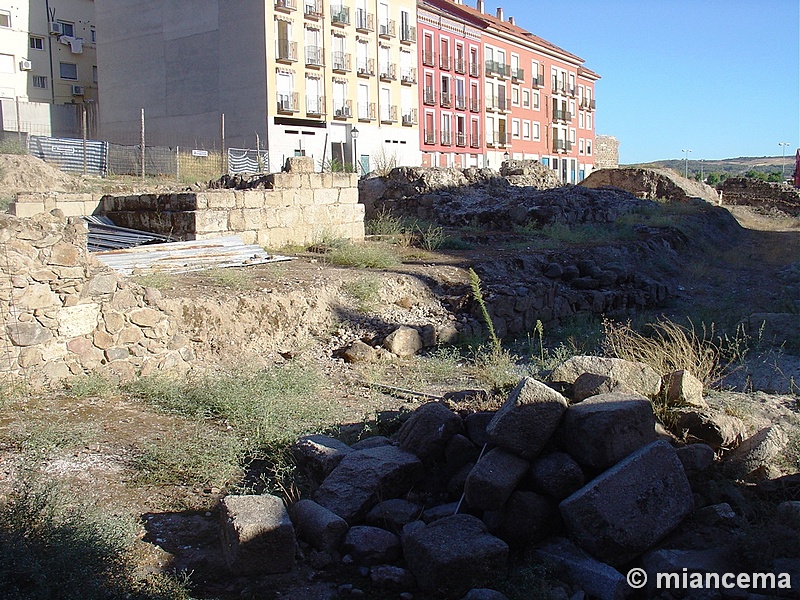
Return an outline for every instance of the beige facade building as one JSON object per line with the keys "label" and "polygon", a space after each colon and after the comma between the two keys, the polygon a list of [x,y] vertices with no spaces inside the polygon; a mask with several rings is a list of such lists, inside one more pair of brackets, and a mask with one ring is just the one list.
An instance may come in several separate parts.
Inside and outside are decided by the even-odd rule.
{"label": "beige facade building", "polygon": [[304,155],[313,157],[318,169],[357,162],[362,172],[385,160],[412,165],[420,162],[417,108],[415,2],[411,0],[269,0],[265,3],[248,3],[229,0],[178,0],[165,4],[142,0],[97,0],[96,7],[101,39],[97,58],[103,74],[101,136],[112,141],[131,143],[139,136],[141,108],[145,110],[148,144],[188,147],[219,148],[224,143],[226,147],[268,150],[269,170],[279,170],[288,156]]}

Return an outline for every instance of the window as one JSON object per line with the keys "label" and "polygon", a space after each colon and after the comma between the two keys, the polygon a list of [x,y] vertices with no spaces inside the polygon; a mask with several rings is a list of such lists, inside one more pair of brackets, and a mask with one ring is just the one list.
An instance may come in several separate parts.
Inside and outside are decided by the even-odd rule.
{"label": "window", "polygon": [[61,29],[61,34],[70,37],[74,37],[74,24],[72,23],[62,21],[58,21]]}
{"label": "window", "polygon": [[569,133],[569,140],[571,144],[575,144],[576,140],[576,131],[574,128],[570,128]]}
{"label": "window", "polygon": [[94,83],[98,83],[98,70],[96,65],[93,65],[92,70],[93,81]]}
{"label": "window", "polygon": [[592,114],[587,112],[586,117],[586,129],[591,130],[592,128]]}
{"label": "window", "polygon": [[592,153],[592,141],[590,140],[586,140],[586,153],[587,155],[591,155]]}
{"label": "window", "polygon": [[519,139],[520,137],[520,120],[518,119],[512,119],[512,138],[515,139]]}
{"label": "window", "polygon": [[44,38],[37,36],[30,36],[29,41],[29,48],[37,50],[44,50]]}
{"label": "window", "polygon": [[73,80],[77,80],[78,78],[77,64],[73,63],[60,62],[60,76],[62,79]]}
{"label": "window", "polygon": [[0,10],[0,27],[9,28],[11,27],[11,19],[10,12],[5,10]]}
{"label": "window", "polygon": [[4,54],[0,54],[0,73],[12,74],[15,72],[14,57],[13,55]]}
{"label": "window", "polygon": [[579,142],[579,154],[582,155],[585,153],[585,143],[584,139],[580,139]]}
{"label": "window", "polygon": [[48,89],[48,78],[45,76],[40,76],[34,75],[32,79],[32,86],[35,88],[44,89]]}
{"label": "window", "polygon": [[512,93],[512,105],[515,106],[519,106],[520,104],[520,91],[519,86],[514,85],[511,89]]}
{"label": "window", "polygon": [[537,122],[533,122],[532,125],[532,139],[536,141],[540,141],[540,124]]}
{"label": "window", "polygon": [[523,120],[522,123],[522,138],[526,140],[530,140],[531,130],[531,124],[528,120]]}
{"label": "window", "polygon": [[578,115],[579,128],[585,128],[585,116],[584,112],[580,111]]}
{"label": "window", "polygon": [[96,43],[96,31],[94,27],[93,26],[90,30],[90,37],[91,43]]}
{"label": "window", "polygon": [[532,94],[532,107],[535,111],[540,109],[540,93],[537,91],[533,91]]}
{"label": "window", "polygon": [[525,108],[530,108],[530,90],[526,89],[522,89],[522,107]]}

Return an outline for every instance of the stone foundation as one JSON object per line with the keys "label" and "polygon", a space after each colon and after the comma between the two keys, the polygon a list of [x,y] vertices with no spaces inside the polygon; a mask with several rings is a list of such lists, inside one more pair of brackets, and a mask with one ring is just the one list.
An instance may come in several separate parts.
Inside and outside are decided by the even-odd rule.
{"label": "stone foundation", "polygon": [[725,204],[753,206],[768,209],[776,209],[794,216],[800,216],[800,190],[784,184],[763,181],[753,178],[737,177],[727,179],[718,186]]}

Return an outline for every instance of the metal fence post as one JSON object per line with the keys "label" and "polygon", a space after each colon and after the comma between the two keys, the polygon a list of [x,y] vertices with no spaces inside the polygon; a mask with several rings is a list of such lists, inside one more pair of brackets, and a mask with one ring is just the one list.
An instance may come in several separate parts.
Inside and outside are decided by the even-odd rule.
{"label": "metal fence post", "polygon": [[143,181],[145,178],[145,110],[143,107],[141,110],[141,122],[140,135],[141,157],[141,177]]}
{"label": "metal fence post", "polygon": [[225,137],[225,113],[221,113],[221,156],[222,174],[227,173],[226,146]]}
{"label": "metal fence post", "polygon": [[176,145],[176,180],[180,182],[180,147]]}

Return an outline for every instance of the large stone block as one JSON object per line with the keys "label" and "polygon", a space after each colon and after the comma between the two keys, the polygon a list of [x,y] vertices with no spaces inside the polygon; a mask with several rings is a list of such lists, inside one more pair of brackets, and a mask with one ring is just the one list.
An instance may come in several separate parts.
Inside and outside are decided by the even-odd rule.
{"label": "large stone block", "polygon": [[487,427],[486,432],[490,440],[506,450],[528,459],[535,458],[546,444],[557,427],[567,407],[567,400],[559,393],[533,378],[524,378],[512,392],[504,404],[497,412]]}
{"label": "large stone block", "polygon": [[382,528],[370,526],[354,526],[347,533],[341,550],[351,555],[357,564],[370,566],[395,562],[401,555],[401,544],[398,536]]}
{"label": "large stone block", "polygon": [[441,402],[430,402],[419,407],[402,426],[397,434],[397,440],[401,448],[413,453],[421,459],[425,461],[442,457],[447,444],[453,436],[461,430],[462,425],[460,417]]}
{"label": "large stone block", "polygon": [[317,549],[327,551],[337,551],[344,539],[349,527],[347,523],[340,517],[324,507],[309,499],[303,499],[290,506],[289,513],[299,536]]}
{"label": "large stone block", "polygon": [[420,588],[427,593],[451,596],[462,594],[477,584],[501,571],[505,566],[508,554],[508,544],[488,533],[485,523],[470,515],[458,514],[440,519],[411,533],[404,541],[404,554],[409,568],[416,578]]}
{"label": "large stone block", "polygon": [[241,575],[261,575],[287,572],[293,569],[296,547],[294,529],[285,506],[280,498],[270,495],[233,496],[224,497],[221,503],[221,521],[223,552],[229,569],[234,573]]}
{"label": "large stone block", "polygon": [[470,506],[484,510],[496,510],[501,508],[514,490],[528,469],[529,465],[528,461],[506,451],[501,448],[495,448],[489,452],[477,462],[468,475],[465,484],[465,499]]}
{"label": "large stone block", "polygon": [[649,397],[653,397],[659,393],[661,386],[661,376],[652,368],[642,363],[623,360],[616,358],[608,358],[592,356],[576,356],[569,359],[554,369],[551,375],[551,381],[573,384],[579,376],[588,373],[609,377],[613,388],[620,386],[627,390]]}
{"label": "large stone block", "polygon": [[612,565],[623,565],[655,544],[681,523],[694,507],[693,495],[683,467],[674,450],[666,441],[656,441],[642,448],[596,478],[562,502],[559,506],[566,527],[572,538],[583,548],[601,560]]}
{"label": "large stone block", "polygon": [[561,452],[553,452],[537,458],[532,464],[528,474],[527,479],[534,490],[558,500],[564,499],[585,485],[585,479],[582,469],[569,455]]}
{"label": "large stone block", "polygon": [[313,477],[321,481],[339,464],[344,457],[352,451],[347,444],[329,436],[321,435],[308,435],[298,439],[291,449],[299,468],[307,472]]}
{"label": "large stone block", "polygon": [[351,452],[345,457],[323,482],[316,492],[314,498],[319,503],[352,524],[361,520],[378,501],[398,497],[409,489],[423,474],[422,462],[413,454],[393,446],[382,446]]}
{"label": "large stone block", "polygon": [[52,339],[52,335],[50,331],[42,326],[37,322],[29,322],[25,323],[16,322],[6,325],[6,332],[14,346],[28,347],[42,344]]}
{"label": "large stone block", "polygon": [[523,547],[543,540],[560,526],[560,520],[555,502],[533,492],[519,490],[512,493],[505,505],[499,510],[486,512],[483,519],[492,533],[513,547]]}
{"label": "large stone block", "polygon": [[78,337],[92,333],[98,324],[100,313],[100,304],[90,303],[60,308],[57,313],[58,327],[58,335],[63,338],[69,338]]}
{"label": "large stone block", "polygon": [[571,405],[566,413],[560,430],[561,439],[568,454],[581,464],[596,468],[606,468],[612,466],[631,453],[656,439],[655,418],[650,401],[636,394],[618,393],[609,393],[591,397],[578,404]]}

